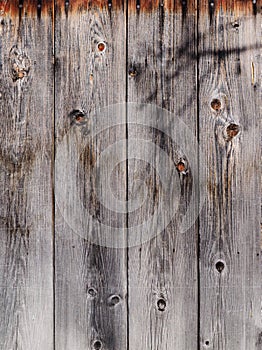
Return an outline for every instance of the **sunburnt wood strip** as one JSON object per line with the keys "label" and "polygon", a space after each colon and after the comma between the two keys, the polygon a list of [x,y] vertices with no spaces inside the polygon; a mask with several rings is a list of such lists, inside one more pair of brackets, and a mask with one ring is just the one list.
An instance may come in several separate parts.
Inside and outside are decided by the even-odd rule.
{"label": "sunburnt wood strip", "polygon": [[47,16],[40,22],[28,17],[14,17],[9,13],[1,13],[0,42],[0,190],[0,232],[1,236],[0,259],[0,349],[53,349],[53,214],[52,194],[53,106],[52,16]]}
{"label": "sunburnt wood strip", "polygon": [[[237,0],[232,0],[228,1],[224,0],[207,0],[199,2],[198,6],[194,0],[128,0],[129,12],[144,12],[148,13],[158,11],[159,8],[165,8],[165,11],[185,14],[189,13],[194,14],[198,7],[199,15],[200,14],[208,13],[211,17],[222,9],[225,12],[239,14],[245,14],[256,15],[261,12],[261,0],[245,0],[241,1]],[[54,3],[53,0],[24,0],[19,2],[19,0],[0,0],[0,11],[9,12],[13,16],[17,16],[22,13],[28,16],[46,15],[49,13]],[[76,14],[83,11],[87,11],[93,8],[101,9],[105,8],[123,11],[125,2],[121,0],[56,0],[56,10],[69,11],[70,14]]]}
{"label": "sunburnt wood strip", "polygon": [[259,130],[261,83],[257,72],[261,71],[261,61],[260,14],[256,17],[252,15],[241,16],[228,6],[226,12],[222,9],[214,15],[211,22],[209,16],[201,16],[199,22],[199,74],[200,98],[199,103],[200,129],[200,143],[204,151],[204,158],[200,160],[200,166],[204,167],[207,179],[206,203],[200,219],[200,348],[204,350],[210,348],[220,350],[233,349],[261,349],[261,247],[260,224],[260,201],[261,185],[258,174],[260,153],[259,140]]}
{"label": "sunburnt wood strip", "polygon": [[54,2],[53,0],[25,0],[21,1],[17,0],[0,0],[0,10],[2,15],[7,15],[14,18],[24,16],[30,16],[35,17],[48,16],[52,15]]}
{"label": "sunburnt wood strip", "polygon": [[[191,213],[192,224],[183,233],[179,228],[181,221],[190,205],[192,198],[192,180],[196,180],[197,174],[193,175],[193,169],[197,164],[197,153],[194,164],[190,163],[185,149],[178,137],[171,137],[169,133],[179,128],[178,117],[190,127],[191,138],[188,138],[185,124],[179,132],[188,146],[197,135],[196,84],[196,12],[189,15],[170,13],[165,4],[155,11],[146,13],[142,11],[133,12],[133,8],[129,9],[128,28],[128,101],[136,104],[128,106],[128,157],[128,181],[129,207],[128,226],[130,230],[129,241],[132,245],[128,250],[129,349],[197,349],[198,329],[197,256],[197,228],[193,217],[198,215],[195,207]],[[171,222],[166,221],[162,227],[161,220],[170,211],[173,218]],[[141,102],[166,109],[158,112],[152,107],[140,107]],[[165,205],[165,209],[158,217],[157,212],[160,205]],[[178,191],[177,196],[171,196],[174,190]],[[157,218],[154,224],[151,220],[152,216]],[[166,119],[167,111],[173,112]],[[135,227],[136,231],[131,235]]]}
{"label": "sunburnt wood strip", "polygon": [[[118,238],[120,246],[125,247],[125,236],[126,218],[113,207],[113,199],[125,202],[126,196],[126,161],[115,164],[115,152],[108,153],[108,161],[103,161],[102,157],[110,146],[121,140],[126,141],[125,108],[120,125],[106,127],[107,123],[114,122],[116,113],[109,113],[107,109],[102,113],[95,113],[97,109],[125,101],[126,81],[126,33],[125,12],[121,13],[114,8],[93,8],[86,12],[82,11],[76,16],[70,16],[70,4],[67,15],[64,11],[57,12],[55,37],[56,47],[56,135],[57,139],[56,150],[56,179],[55,183],[56,203],[56,250],[55,257],[56,343],[57,349],[104,349],[111,350],[127,348],[126,268],[126,250],[113,248]],[[93,139],[88,137],[102,117],[106,117],[101,131]],[[114,198],[106,204],[102,202],[101,196],[112,193]],[[119,146],[119,157],[126,157],[126,148]],[[109,170],[112,163],[113,169]]]}
{"label": "sunburnt wood strip", "polygon": [[186,8],[189,13],[194,13],[198,8],[199,14],[214,12],[215,13],[221,10],[230,12],[255,14],[261,11],[261,2],[258,0],[253,1],[251,0],[237,1],[239,0],[232,0],[228,1],[224,0],[211,0],[199,1],[198,4],[193,0],[174,0],[176,1],[168,0],[129,0],[129,10],[134,11],[141,10],[139,11],[148,12],[157,11],[160,7],[164,7],[167,11],[179,13],[184,12]]}

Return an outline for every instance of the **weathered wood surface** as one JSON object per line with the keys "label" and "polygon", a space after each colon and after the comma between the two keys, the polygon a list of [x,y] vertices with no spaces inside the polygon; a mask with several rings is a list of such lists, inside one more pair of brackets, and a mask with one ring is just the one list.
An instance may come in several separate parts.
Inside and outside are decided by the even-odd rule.
{"label": "weathered wood surface", "polygon": [[261,184],[258,172],[261,152],[259,130],[261,115],[261,109],[258,102],[261,98],[261,38],[260,33],[261,17],[250,12],[240,14],[232,8],[232,12],[218,9],[214,12],[212,19],[208,16],[203,16],[199,22],[199,79],[200,97],[199,101],[200,143],[204,150],[204,156],[200,163],[206,170],[208,188],[205,207],[200,218],[200,333],[201,349],[262,349],[261,304],[262,279],[261,266],[260,200]]}
{"label": "weathered wood surface", "polygon": [[[55,255],[55,336],[57,349],[127,349],[126,266],[126,250],[110,248],[114,246],[114,237],[105,244],[102,239],[112,236],[115,227],[120,229],[125,227],[125,216],[114,213],[109,203],[108,207],[102,205],[99,195],[99,188],[103,194],[112,190],[117,198],[125,203],[126,163],[120,163],[111,173],[108,168],[109,163],[114,161],[114,154],[109,155],[108,163],[101,161],[102,155],[111,144],[126,138],[125,113],[122,125],[103,130],[92,139],[88,141],[88,132],[95,128],[95,123],[103,116],[94,113],[97,109],[126,100],[126,42],[125,7],[123,2],[122,8],[117,11],[114,7],[110,10],[106,5],[102,9],[94,5],[87,11],[83,9],[74,14],[69,6],[67,15],[63,9],[57,8],[55,25],[56,69],[55,73],[56,85],[56,135],[57,139],[56,156],[56,175],[55,188],[57,197]],[[76,160],[76,173],[72,174],[68,169],[72,167],[71,160]],[[98,185],[99,175],[106,175],[106,180]],[[125,146],[118,156],[126,158]],[[73,198],[72,187],[79,194],[79,198]],[[82,225],[73,224],[74,218],[78,218]],[[109,113],[106,118],[108,122],[115,116]],[[61,195],[64,191],[67,195],[63,202]],[[122,234],[123,246],[126,235]],[[99,223],[107,225],[101,228]],[[67,184],[66,190],[62,184]],[[78,208],[83,206],[83,211]]]}
{"label": "weathered wood surface", "polygon": [[[128,30],[128,67],[129,71],[128,90],[128,101],[132,102],[154,104],[173,113],[164,121],[165,112],[150,111],[128,107],[128,123],[132,123],[128,129],[128,155],[131,159],[128,163],[128,192],[134,198],[140,199],[141,207],[129,215],[128,228],[141,224],[148,228],[152,239],[145,239],[146,231],[143,227],[137,231],[137,246],[128,248],[129,342],[130,349],[196,349],[198,340],[198,323],[197,228],[195,224],[185,232],[180,231],[181,219],[190,203],[192,187],[192,172],[189,168],[184,149],[180,147],[179,140],[168,136],[168,130],[178,128],[178,117],[189,126],[193,135],[197,135],[196,82],[195,76],[197,63],[196,56],[196,25],[197,15],[193,8],[187,9],[192,13],[185,15],[183,7],[178,5],[177,11],[168,11],[164,2],[156,11],[148,13],[142,11],[147,1],[140,1],[140,8],[135,12],[129,9]],[[159,218],[154,225],[150,220],[152,216],[157,215],[157,209],[165,202],[168,210],[174,211],[174,219],[164,225],[165,229],[161,234],[157,233],[161,224]],[[178,187],[180,201],[176,205],[171,194],[172,187]],[[147,159],[145,152],[147,146],[146,142],[150,142],[152,150]],[[156,113],[161,121],[150,127]],[[145,126],[138,125],[144,112]],[[180,156],[185,163],[185,170],[180,163]],[[169,156],[164,160],[161,150]],[[167,214],[164,209],[161,215]],[[168,192],[164,191],[167,184]],[[137,159],[132,159],[135,153]],[[182,135],[186,131],[181,129]],[[194,209],[192,215],[196,214]]]}
{"label": "weathered wood surface", "polygon": [[[122,0],[62,1],[0,0],[0,190],[2,194],[0,200],[0,349],[109,349],[178,349],[251,350],[262,349],[261,291],[262,287],[261,254],[259,158],[261,154],[259,137],[261,88],[261,18],[259,1],[170,1]],[[174,217],[170,223],[166,210],[156,221],[150,221],[162,204],[174,210]],[[207,183],[206,192],[200,182],[198,199],[194,191],[200,174]],[[128,101],[136,104],[113,107],[107,106]],[[204,193],[207,197],[202,212],[199,201]],[[198,140],[203,151],[198,154],[194,139]],[[142,107],[140,103],[149,103],[152,107]],[[188,212],[188,221],[183,221]]]}
{"label": "weathered wood surface", "polygon": [[20,12],[20,16],[14,16],[1,2],[0,23],[0,161],[0,234],[1,238],[0,251],[0,348],[5,350],[14,349],[53,349],[53,243],[52,184],[51,178],[53,169],[52,159],[53,143],[53,101],[52,16],[48,15],[40,19],[35,16],[26,16],[28,2]]}

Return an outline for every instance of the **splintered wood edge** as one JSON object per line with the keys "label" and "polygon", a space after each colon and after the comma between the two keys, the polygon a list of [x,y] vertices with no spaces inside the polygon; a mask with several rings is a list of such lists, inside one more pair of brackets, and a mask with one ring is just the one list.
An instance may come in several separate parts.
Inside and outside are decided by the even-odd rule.
{"label": "splintered wood edge", "polygon": [[[202,1],[190,0],[128,0],[128,11],[131,13],[150,13],[158,10],[177,13],[181,13],[184,15],[195,13],[198,9],[200,14],[214,14],[218,12],[234,13],[239,14],[251,14],[255,15],[260,12],[261,9],[260,0],[206,0]],[[0,0],[0,15],[9,15],[10,17],[27,15],[28,16],[39,16],[50,14],[54,10],[59,13],[63,13],[72,14],[82,12],[94,8],[98,9],[119,10],[124,10],[126,7],[126,0],[22,0]]]}

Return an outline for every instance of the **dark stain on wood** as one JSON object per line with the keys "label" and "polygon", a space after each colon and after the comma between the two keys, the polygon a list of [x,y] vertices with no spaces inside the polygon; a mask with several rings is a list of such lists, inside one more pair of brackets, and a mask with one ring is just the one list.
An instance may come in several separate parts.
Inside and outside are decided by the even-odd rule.
{"label": "dark stain on wood", "polygon": [[257,0],[253,0],[253,13],[256,17],[257,13]]}
{"label": "dark stain on wood", "polygon": [[187,15],[188,7],[187,0],[181,0],[182,14],[182,23],[184,23],[184,21]]}
{"label": "dark stain on wood", "polygon": [[38,19],[41,19],[41,15],[42,5],[42,0],[38,0],[37,7],[37,15]]}
{"label": "dark stain on wood", "polygon": [[215,4],[214,0],[209,0],[209,9],[208,9],[209,11],[210,23],[212,22],[214,14],[215,8]]}
{"label": "dark stain on wood", "polygon": [[261,331],[258,335],[257,342],[256,341],[256,345],[260,350],[260,346],[262,345],[262,333]]}

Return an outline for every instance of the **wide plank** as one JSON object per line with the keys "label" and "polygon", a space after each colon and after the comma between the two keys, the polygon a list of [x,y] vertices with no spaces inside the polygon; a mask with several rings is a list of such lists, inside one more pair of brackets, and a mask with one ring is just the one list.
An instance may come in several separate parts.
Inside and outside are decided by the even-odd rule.
{"label": "wide plank", "polygon": [[259,173],[259,164],[261,154],[259,128],[261,113],[260,101],[261,97],[261,18],[258,1],[239,9],[237,1],[231,1],[220,7],[220,0],[210,12],[207,7],[199,22],[199,74],[200,88],[199,101],[200,123],[200,143],[203,149],[203,158],[199,164],[205,168],[207,180],[206,203],[200,219],[200,345],[200,349],[231,350],[262,349],[261,301],[262,280],[261,267],[261,252],[260,203],[261,185]]}
{"label": "wide plank", "polygon": [[[118,107],[107,108],[107,106],[125,101],[126,87],[126,11],[124,1],[118,7],[117,2],[112,1],[109,6],[107,1],[90,1],[79,4],[71,2],[67,8],[57,3],[55,24],[56,70],[55,74],[56,86],[56,168],[55,188],[56,202],[55,298],[56,305],[55,320],[56,349],[104,349],[111,350],[127,348],[126,265],[125,233],[126,217],[114,207],[114,197],[125,204],[126,192],[126,142],[125,109],[116,116]],[[115,153],[111,149],[117,142],[124,143],[118,149],[119,158],[115,159]]]}
{"label": "wide plank", "polygon": [[0,233],[1,237],[0,254],[0,349],[18,349],[53,350],[53,210],[52,187],[53,144],[53,72],[52,5],[45,4],[42,12],[29,1],[24,1],[18,9],[18,1],[0,1],[0,116]]}
{"label": "wide plank", "polygon": [[147,0],[130,1],[128,24],[128,102],[134,103],[128,107],[128,200],[129,206],[128,227],[129,231],[128,272],[129,349],[168,349],[187,350],[196,348],[198,336],[198,289],[197,256],[198,239],[197,230],[197,200],[195,188],[198,176],[196,78],[196,26],[197,16],[194,2],[185,7],[182,2],[156,1],[159,5],[147,10]]}

